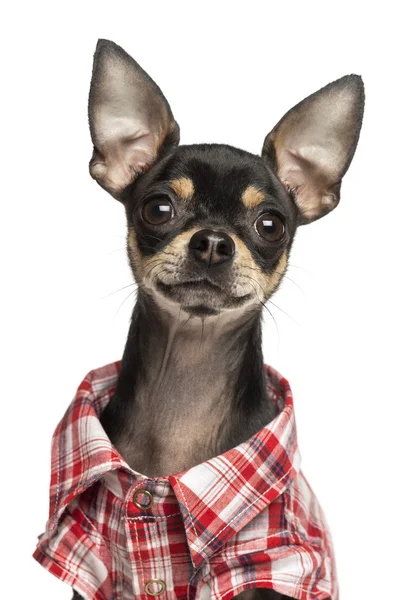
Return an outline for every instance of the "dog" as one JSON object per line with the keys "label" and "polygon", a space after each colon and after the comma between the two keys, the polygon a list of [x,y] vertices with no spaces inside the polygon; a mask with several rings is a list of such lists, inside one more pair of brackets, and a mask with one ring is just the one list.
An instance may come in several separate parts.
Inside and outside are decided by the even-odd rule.
{"label": "dog", "polygon": [[[181,598],[298,599],[337,599],[338,591],[331,539],[322,512],[299,469],[290,389],[285,379],[263,363],[261,332],[263,308],[282,283],[297,228],[325,216],[339,205],[341,182],[357,147],[364,111],[364,88],[360,75],[347,75],[323,87],[289,110],[265,137],[261,156],[223,144],[179,145],[179,127],[160,88],[122,48],[109,40],[97,41],[89,98],[89,124],[94,149],[88,170],[97,183],[124,206],[127,220],[127,256],[138,291],[122,361],[104,371],[90,374],[80,388],[66,420],[93,402],[98,414],[84,412],[77,430],[79,442],[90,421],[97,426],[95,438],[83,438],[81,449],[100,440],[109,458],[80,478],[72,493],[78,442],[71,421],[62,421],[53,439],[54,460],[62,464],[61,453],[69,457],[54,477],[50,493],[56,508],[50,515],[53,519],[36,558],[74,588],[74,599]],[[122,561],[110,576],[113,553]],[[63,553],[66,562],[54,565]]]}

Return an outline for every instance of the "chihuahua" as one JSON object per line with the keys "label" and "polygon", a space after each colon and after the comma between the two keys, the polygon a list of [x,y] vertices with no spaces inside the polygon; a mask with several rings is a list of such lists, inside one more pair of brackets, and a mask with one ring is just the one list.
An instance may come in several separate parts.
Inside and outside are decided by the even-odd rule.
{"label": "chihuahua", "polygon": [[[124,206],[128,225],[127,256],[138,291],[115,392],[100,416],[101,423],[112,444],[130,467],[147,477],[156,478],[182,472],[238,446],[276,418],[278,411],[268,397],[261,342],[263,308],[279,287],[286,272],[291,249],[297,228],[325,216],[339,204],[342,178],[349,167],[358,142],[364,107],[364,90],[360,75],[347,75],[323,87],[288,111],[266,136],[260,156],[223,144],[179,145],[179,127],[161,90],[143,69],[119,46],[108,40],[97,41],[89,99],[89,124],[94,150],[88,169],[97,183]],[[273,590],[256,587],[236,595],[239,599],[290,598]],[[313,599],[321,596],[292,596]],[[75,590],[74,599],[83,598]]]}

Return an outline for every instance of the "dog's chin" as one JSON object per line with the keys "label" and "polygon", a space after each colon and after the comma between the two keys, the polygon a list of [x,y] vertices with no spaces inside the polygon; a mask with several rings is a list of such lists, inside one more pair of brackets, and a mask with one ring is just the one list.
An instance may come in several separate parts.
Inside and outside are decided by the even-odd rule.
{"label": "dog's chin", "polygon": [[166,284],[161,281],[157,281],[156,286],[156,291],[169,301],[180,306],[185,311],[192,316],[204,317],[217,315],[222,312],[241,308],[250,302],[253,297],[252,293],[241,296],[235,296],[230,294],[225,290],[218,286],[206,280],[196,281],[171,284]]}

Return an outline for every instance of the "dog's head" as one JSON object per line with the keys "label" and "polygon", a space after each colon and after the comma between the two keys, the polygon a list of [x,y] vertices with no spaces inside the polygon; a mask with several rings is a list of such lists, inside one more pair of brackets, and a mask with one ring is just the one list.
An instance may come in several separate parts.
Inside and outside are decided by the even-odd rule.
{"label": "dog's head", "polygon": [[162,306],[169,309],[181,308],[193,316],[213,315],[229,310],[261,307],[277,289],[286,270],[289,254],[297,227],[311,222],[332,211],[339,203],[341,180],[351,161],[358,141],[364,106],[364,92],[361,77],[349,75],[327,85],[292,108],[265,138],[261,157],[227,145],[211,144],[179,146],[179,129],[168,103],[158,86],[122,48],[107,40],[99,40],[95,53],[89,101],[89,119],[94,151],[90,164],[90,173],[98,183],[125,206],[128,224],[128,255],[136,282]]}

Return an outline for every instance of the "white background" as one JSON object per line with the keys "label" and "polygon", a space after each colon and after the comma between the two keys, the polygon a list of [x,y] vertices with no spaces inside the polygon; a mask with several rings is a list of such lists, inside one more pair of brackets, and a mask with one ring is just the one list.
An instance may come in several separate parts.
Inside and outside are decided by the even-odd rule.
{"label": "white background", "polygon": [[298,230],[288,275],[301,289],[286,279],[270,307],[280,333],[267,313],[264,335],[265,359],[290,381],[295,399],[303,469],[325,510],[334,537],[342,599],[403,598],[402,440],[403,436],[402,350],[403,170],[403,47],[399,3],[332,2],[205,2],[14,2],[3,9],[1,42],[1,207],[2,281],[1,340],[3,344],[2,409],[2,597],[14,599],[68,600],[71,590],[31,559],[37,535],[43,531],[48,508],[50,436],[87,371],[121,357],[134,299],[124,287],[132,282],[124,251],[125,222],[123,208],[91,179],[87,170],[92,148],[87,123],[87,100],[94,51],[98,37],[111,39],[125,48],[161,86],[181,127],[182,143],[224,142],[259,154],[265,135],[290,107],[328,82],[349,73],[362,74],[366,89],[366,107],[361,139],[350,169],[343,182],[341,205],[326,218]]}

